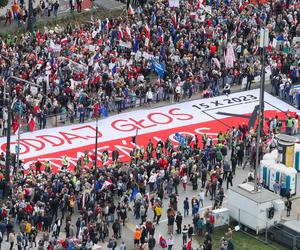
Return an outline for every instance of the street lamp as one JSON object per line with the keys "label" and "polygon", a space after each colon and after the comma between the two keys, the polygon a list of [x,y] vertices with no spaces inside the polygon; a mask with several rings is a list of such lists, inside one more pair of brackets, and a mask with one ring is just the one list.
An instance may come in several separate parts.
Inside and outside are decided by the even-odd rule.
{"label": "street lamp", "polygon": [[257,192],[258,188],[258,178],[260,181],[260,173],[259,169],[260,159],[259,160],[260,154],[260,148],[261,134],[263,129],[264,121],[264,100],[265,78],[265,49],[269,42],[269,35],[268,30],[269,29],[265,28],[265,24],[266,16],[265,16],[263,21],[263,25],[261,29],[260,30],[260,44],[262,59],[261,74],[260,91],[258,121],[258,126],[256,134],[256,161],[254,173],[255,181],[254,187]]}
{"label": "street lamp", "polygon": [[[7,120],[8,127],[7,131],[6,152],[6,160],[5,167],[6,165],[5,174],[5,178],[8,183],[10,180],[10,160],[11,154],[10,150],[11,142],[11,130],[12,110],[12,106],[14,105],[14,101],[13,103],[11,102],[12,94],[12,86],[10,86],[9,81],[12,79],[22,82],[25,82],[27,85],[36,87],[41,88],[41,86],[34,83],[12,75],[6,79],[9,95],[7,107],[7,113],[8,111]],[[20,143],[20,128],[19,126],[18,136],[17,157],[17,164],[19,164]],[[6,98],[6,88],[4,88],[4,95]],[[20,116],[19,118],[19,125],[20,123]]]}
{"label": "street lamp", "polygon": [[98,143],[98,114],[96,114],[96,130],[95,145],[95,150],[94,154],[95,162],[95,169],[97,166],[97,159]]}

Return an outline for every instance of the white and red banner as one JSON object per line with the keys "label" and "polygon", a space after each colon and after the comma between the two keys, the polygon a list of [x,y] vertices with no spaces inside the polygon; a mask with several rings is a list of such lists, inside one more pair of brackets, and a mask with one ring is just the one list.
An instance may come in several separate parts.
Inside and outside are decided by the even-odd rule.
{"label": "white and red banner", "polygon": [[[237,126],[243,123],[253,126],[257,118],[252,115],[257,113],[259,94],[259,90],[252,90],[229,95],[175,104],[159,108],[129,112],[113,116],[99,121],[98,144],[98,165],[101,165],[100,159],[103,151],[108,151],[110,159],[112,150],[118,150],[120,154],[118,158],[122,161],[128,161],[130,157],[130,153],[135,145],[131,140],[138,128],[138,137],[137,142],[139,146],[146,146],[150,138],[155,144],[160,138],[164,140],[168,137],[178,146],[178,142],[174,139],[174,134],[178,132],[183,134],[198,135],[201,142],[201,136],[204,132],[208,135],[216,136],[219,131],[225,131],[233,126]],[[20,145],[20,159],[24,160],[27,168],[38,159],[42,162],[46,160],[50,160],[54,173],[60,168],[62,159],[66,154],[70,161],[70,171],[74,166],[79,156],[83,155],[85,151],[89,151],[91,156],[94,155],[96,130],[96,122],[89,122],[89,123],[73,125],[42,130],[21,134]],[[298,110],[265,92],[265,115],[267,118],[277,116],[282,119],[286,119],[286,112],[298,112]],[[6,146],[6,138],[0,138],[0,150],[5,152]],[[14,152],[17,142],[17,136],[12,136],[11,151]]]}

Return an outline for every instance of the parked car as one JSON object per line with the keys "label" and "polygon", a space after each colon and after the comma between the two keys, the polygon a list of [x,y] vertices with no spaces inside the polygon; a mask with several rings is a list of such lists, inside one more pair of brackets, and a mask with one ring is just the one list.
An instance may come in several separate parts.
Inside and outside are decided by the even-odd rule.
{"label": "parked car", "polygon": [[270,227],[268,230],[268,239],[276,242],[283,246],[287,247],[288,249],[295,250],[300,250],[300,221],[295,220],[291,220],[284,223],[280,223],[275,226]]}

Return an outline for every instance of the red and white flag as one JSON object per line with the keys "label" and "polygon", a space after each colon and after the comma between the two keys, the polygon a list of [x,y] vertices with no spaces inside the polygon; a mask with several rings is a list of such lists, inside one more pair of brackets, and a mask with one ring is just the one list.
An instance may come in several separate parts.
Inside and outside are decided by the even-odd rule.
{"label": "red and white flag", "polygon": [[119,27],[118,30],[118,40],[122,40],[124,36],[123,35],[123,30],[122,32],[121,27]]}
{"label": "red and white flag", "polygon": [[187,250],[191,250],[192,248],[192,239],[190,239],[187,243]]}
{"label": "red and white flag", "polygon": [[176,29],[177,27],[177,18],[176,13],[172,15],[171,19],[173,24]]}
{"label": "red and white flag", "polygon": [[129,27],[127,26],[125,30],[125,34],[128,39],[129,39],[133,38],[131,36],[131,31]]}
{"label": "red and white flag", "polygon": [[146,37],[145,42],[145,46],[148,47],[150,43],[150,38],[151,34],[150,33],[150,29],[148,25],[146,23],[146,26],[144,28],[145,35]]}
{"label": "red and white flag", "polygon": [[107,30],[109,30],[113,27],[112,26],[108,18],[106,18],[106,26]]}
{"label": "red and white flag", "polygon": [[14,134],[18,134],[19,128],[20,126],[18,120],[15,118],[12,123],[13,132]]}
{"label": "red and white flag", "polygon": [[100,190],[101,191],[111,186],[112,185],[111,181],[105,181],[102,186]]}
{"label": "red and white flag", "polygon": [[135,13],[131,5],[129,3],[128,14],[129,15],[134,15]]}
{"label": "red and white flag", "polygon": [[60,44],[64,44],[68,43],[68,38],[66,37],[60,40]]}
{"label": "red and white flag", "polygon": [[35,118],[31,117],[29,120],[28,124],[29,128],[29,131],[32,132],[34,131],[35,125]]}

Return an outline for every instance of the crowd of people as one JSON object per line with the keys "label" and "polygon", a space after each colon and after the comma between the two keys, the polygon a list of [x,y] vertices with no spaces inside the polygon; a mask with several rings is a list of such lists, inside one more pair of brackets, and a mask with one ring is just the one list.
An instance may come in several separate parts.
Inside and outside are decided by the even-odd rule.
{"label": "crowd of people", "polygon": [[[0,243],[6,238],[13,250],[14,245],[19,249],[33,246],[39,249],[90,249],[97,243],[104,244],[105,249],[126,249],[128,235],[124,236],[125,227],[132,227],[132,220],[137,223],[132,239],[132,245],[137,249],[154,249],[158,248],[179,249],[174,243],[174,234],[182,234],[182,242],[180,248],[190,250],[195,245],[192,238],[196,235],[203,239],[200,249],[208,250],[215,249],[220,245],[220,249],[234,249],[231,227],[220,243],[212,241],[215,219],[211,210],[222,207],[226,189],[233,185],[235,173],[244,167],[247,158],[251,158],[250,171],[245,181],[254,181],[253,167],[255,169],[256,131],[244,124],[221,132],[214,138],[205,134],[200,139],[196,136],[187,138],[185,145],[174,145],[169,139],[155,143],[149,139],[147,146],[134,148],[131,154],[131,161],[127,163],[120,162],[116,153],[112,163],[101,168],[95,167],[89,168],[86,155],[79,158],[73,171],[69,171],[67,164],[63,161],[61,170],[55,175],[51,170],[51,163],[37,161],[27,175],[13,161],[11,183],[6,183],[3,175],[1,175],[0,188],[1,193],[9,198],[1,208],[0,219]],[[261,148],[261,155],[277,147],[270,140],[274,133],[280,132],[280,125],[274,127],[270,126],[266,131]],[[156,231],[162,217],[167,214],[167,229]],[[211,200],[212,208],[204,209],[204,200]],[[199,194],[190,198],[186,192],[192,189]],[[5,157],[2,153],[0,163],[4,171],[5,165]],[[192,223],[186,223],[186,218],[192,214]],[[184,197],[182,204],[177,203]]]}
{"label": "crowd of people", "polygon": [[[73,121],[77,118],[80,122],[115,111],[121,113],[124,109],[164,100],[175,102],[190,98],[194,92],[209,97],[230,92],[230,85],[241,85],[250,90],[252,82],[261,69],[261,58],[258,40],[260,27],[264,26],[269,29],[270,41],[266,49],[266,64],[269,68],[274,93],[285,99],[290,98],[293,87],[299,80],[299,58],[293,47],[293,38],[299,35],[300,12],[294,1],[281,2],[277,1],[257,5],[242,1],[190,1],[180,2],[180,8],[170,7],[167,1],[147,2],[141,1],[134,11],[129,4],[128,16],[123,18],[100,20],[94,18],[88,23],[65,27],[46,28],[44,32],[37,31],[34,37],[24,33],[20,39],[13,37],[1,41],[0,71],[1,95],[1,132],[5,134],[10,126],[7,122],[7,101],[3,99],[4,88],[11,86],[11,98],[22,107],[24,118],[36,117],[42,129],[46,126],[46,117],[52,114],[59,114]],[[202,249],[209,250],[219,243],[213,242],[214,220],[210,209],[202,211],[204,200],[209,199],[213,202],[212,210],[221,207],[224,199],[224,190],[232,186],[238,166],[245,167],[245,160],[249,158],[251,169],[255,167],[256,148],[255,129],[243,125],[222,132],[215,139],[205,135],[201,138],[193,137],[187,145],[176,147],[169,141],[149,142],[143,151],[138,147],[133,150],[130,163],[113,162],[110,166],[86,168],[85,159],[79,158],[73,173],[64,168],[57,174],[52,173],[50,162],[36,162],[35,167],[26,175],[15,161],[10,182],[1,173],[0,192],[9,198],[1,208],[0,219],[0,244],[4,244],[5,238],[10,244],[10,250],[15,247],[19,249],[34,246],[38,249],[76,249],[78,244],[83,249],[90,249],[99,242],[105,242],[106,249],[127,249],[121,230],[134,218],[139,221],[132,237],[132,244],[138,249],[153,249],[157,246],[174,250],[174,234],[182,234],[182,243],[180,248],[189,250],[194,246],[193,238],[195,234],[203,237]],[[280,122],[276,117],[268,123],[265,140],[281,129]],[[235,249],[230,227],[220,244],[220,249]],[[286,122],[288,135],[296,132],[298,125],[298,116]],[[167,214],[167,232],[155,232],[163,214]],[[186,190],[191,188],[200,193],[194,197],[186,197],[182,204],[178,204],[179,196],[184,196]],[[37,88],[9,78],[10,74],[41,86]],[[262,143],[261,155],[269,150],[272,143]],[[254,181],[254,174],[250,171],[246,181]],[[191,213],[193,218],[192,223],[188,224],[185,219]],[[4,171],[5,157],[2,153],[0,163]],[[153,81],[153,71],[159,76]]]}
{"label": "crowd of people", "polygon": [[[20,81],[10,79],[10,84],[14,85],[11,95],[16,96],[22,101],[25,117],[35,116],[43,129],[46,125],[47,116],[59,113],[62,120],[68,119],[72,122],[76,119],[82,121],[98,116],[106,116],[112,111],[120,112],[125,109],[162,100],[179,101],[190,98],[193,93],[207,97],[230,93],[230,86],[240,85],[249,90],[253,81],[260,73],[262,60],[259,45],[259,31],[264,24],[269,30],[269,43],[266,48],[266,63],[267,75],[271,77],[273,93],[291,102],[295,102],[297,91],[292,87],[299,82],[299,54],[293,40],[300,33],[299,24],[300,14],[297,3],[293,1],[283,2],[275,1],[270,4],[257,5],[242,1],[198,1],[180,2],[180,8],[169,7],[168,1],[148,2],[141,1],[134,11],[130,5],[127,17],[101,19],[93,18],[86,23],[65,27],[45,28],[44,32],[36,31],[34,37],[25,33],[18,38],[12,36],[1,41],[0,76],[1,93],[6,82],[11,74],[41,86],[36,88]],[[1,112],[1,129],[7,128],[7,113]],[[157,80],[153,79],[153,70],[157,75]],[[1,95],[1,106],[6,106]]]}

